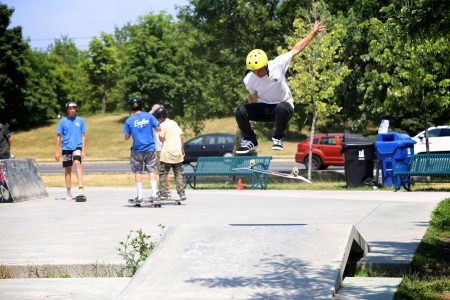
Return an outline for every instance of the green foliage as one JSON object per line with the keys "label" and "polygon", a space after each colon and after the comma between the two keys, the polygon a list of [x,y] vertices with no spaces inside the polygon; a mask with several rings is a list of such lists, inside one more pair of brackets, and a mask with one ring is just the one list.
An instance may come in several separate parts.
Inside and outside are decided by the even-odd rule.
{"label": "green foliage", "polygon": [[370,118],[375,121],[384,118],[390,119],[395,127],[402,128],[411,133],[416,132],[427,126],[428,123],[444,123],[449,120],[448,109],[450,105],[450,45],[447,37],[443,37],[424,39],[413,39],[404,34],[401,24],[396,24],[393,19],[383,23],[375,18],[366,23],[369,28],[369,35],[371,39],[368,54],[361,56],[367,64],[364,81],[358,87],[365,92],[365,100],[360,109]]}
{"label": "green foliage", "polygon": [[435,228],[439,230],[446,231],[450,231],[450,198],[443,200],[436,208],[433,212],[431,222],[430,224]]}
{"label": "green foliage", "polygon": [[215,109],[210,99],[210,90],[212,74],[208,63],[196,51],[203,38],[202,34],[189,25],[181,26],[173,21],[172,17],[164,13],[155,15],[148,15],[140,18],[137,24],[124,26],[119,35],[127,37],[123,44],[124,54],[123,71],[125,75],[121,80],[124,87],[124,92],[127,97],[134,96],[139,96],[148,103],[163,103],[169,110],[170,114],[173,118],[182,117],[186,124],[197,133],[203,128],[203,121],[207,119],[209,112]]}
{"label": "green foliage", "polygon": [[413,260],[411,274],[402,280],[394,299],[443,299],[443,295],[450,290],[450,254],[449,250],[450,244],[450,197],[440,202],[432,214],[430,225],[417,250]]}
{"label": "green foliage", "polygon": [[102,113],[106,113],[109,102],[109,98],[112,90],[117,84],[119,73],[118,74],[119,56],[118,49],[112,35],[102,32],[100,38],[94,37],[89,44],[89,49],[85,55],[83,62],[83,66],[94,89],[95,100],[101,99],[98,101],[94,101],[89,105],[95,109],[98,102]]}
{"label": "green foliage", "polygon": [[[342,1],[334,0],[311,2],[291,0],[233,0],[229,1],[191,0],[187,5],[179,9],[178,20],[165,13],[144,15],[134,22],[117,29],[113,34],[103,33],[90,41],[88,50],[80,51],[69,37],[58,38],[46,51],[31,50],[27,42],[23,40],[20,27],[8,28],[13,10],[0,3],[0,121],[11,124],[12,129],[29,128],[43,123],[64,111],[63,104],[71,98],[79,103],[80,113],[126,110],[127,98],[139,95],[146,103],[148,109],[152,103],[164,103],[171,114],[185,129],[197,134],[202,131],[206,119],[231,115],[238,106],[247,101],[242,79],[245,75],[245,56],[254,48],[264,49],[272,60],[280,51],[285,51],[309,31],[314,19],[319,19],[327,24],[327,32],[315,39],[293,63],[289,81],[297,105],[291,125],[298,130],[311,121],[315,109],[323,131],[336,127],[365,132],[369,126],[377,126],[382,118],[389,119],[393,127],[412,134],[430,125],[441,125],[450,122],[450,54],[449,31],[450,26],[449,1],[429,0],[402,1],[374,0]],[[270,128],[262,124],[259,128],[262,133],[267,133]]]}
{"label": "green foliage", "polygon": [[[295,103],[303,108],[310,116],[313,113],[311,104],[314,100],[317,108],[317,118],[321,120],[327,120],[342,109],[337,104],[334,97],[334,91],[350,73],[348,66],[340,61],[343,50],[341,40],[346,33],[345,27],[337,20],[333,25],[330,18],[327,24],[328,26],[326,34],[317,36],[293,61],[292,66],[293,76],[289,78],[289,83],[294,97]],[[313,14],[326,16],[327,12],[323,3],[318,3],[317,12],[304,13],[303,19],[295,19],[294,24],[295,30],[293,36],[287,36],[288,45],[293,46],[295,42],[308,34],[312,27],[315,17]],[[292,120],[300,130],[303,122],[296,114]]]}
{"label": "green foliage", "polygon": [[89,95],[86,93],[89,89],[89,85],[87,81],[87,77],[81,66],[82,60],[82,53],[77,48],[73,40],[66,36],[59,39],[55,39],[53,43],[49,46],[48,50],[42,58],[43,63],[48,63],[48,71],[45,76],[50,83],[53,90],[56,95],[52,100],[56,100],[57,111],[63,115],[66,113],[65,108],[65,104],[68,100],[72,100],[76,101],[81,111],[87,111]]}
{"label": "green foliage", "polygon": [[40,60],[46,56],[39,53],[33,53],[26,42],[22,38],[22,31],[20,27],[8,28],[13,9],[8,8],[5,4],[0,4],[0,87],[0,118],[1,122],[9,124],[11,129],[30,128],[48,120],[55,112],[54,96],[52,88],[47,76],[48,66],[47,62]]}
{"label": "green foliage", "polygon": [[[138,269],[150,254],[153,250],[155,246],[154,242],[150,241],[151,236],[144,233],[141,228],[136,231],[137,236],[132,238],[133,230],[130,231],[125,242],[120,242],[119,245],[120,245],[117,249],[120,255],[125,261],[125,265],[124,269],[125,273],[129,274],[134,275]],[[162,231],[165,227],[163,225],[159,225]]]}

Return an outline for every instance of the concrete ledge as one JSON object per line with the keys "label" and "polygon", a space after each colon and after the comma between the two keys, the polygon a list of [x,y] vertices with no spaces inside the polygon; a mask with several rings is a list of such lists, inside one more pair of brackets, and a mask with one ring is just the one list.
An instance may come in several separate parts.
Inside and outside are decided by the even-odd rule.
{"label": "concrete ledge", "polygon": [[349,235],[345,249],[344,256],[342,257],[341,264],[339,272],[339,276],[336,278],[336,282],[334,290],[335,293],[341,287],[344,276],[344,272],[348,262],[348,260],[351,254],[356,254],[361,257],[365,256],[369,253],[370,249],[368,244],[354,226],[352,226],[351,231]]}
{"label": "concrete ledge", "polygon": [[346,277],[343,282],[342,288],[339,291],[337,295],[336,293],[335,299],[342,300],[384,300],[393,298],[402,278],[390,278],[368,277]]}
{"label": "concrete ledge", "polygon": [[0,298],[11,300],[30,300],[53,299],[69,300],[76,299],[92,299],[98,300],[115,299],[129,280],[129,278],[61,278],[57,279],[49,278],[41,279],[12,279],[0,280]]}
{"label": "concrete ledge", "polygon": [[10,159],[0,160],[0,202],[15,202],[46,197],[49,197],[43,182],[38,172],[35,160],[30,158],[26,158],[24,159]]}
{"label": "concrete ledge", "polygon": [[123,270],[124,265],[118,264],[100,264],[94,263],[92,264],[59,265],[0,265],[0,279],[23,278],[51,278],[96,277],[121,277],[132,276]]}
{"label": "concrete ledge", "polygon": [[342,274],[354,243],[358,243],[359,251],[368,252],[368,245],[353,226],[339,225],[265,224],[236,224],[232,226],[179,226],[168,229],[165,236],[152,253],[121,294],[120,299],[279,299],[314,299],[331,298],[342,281]]}

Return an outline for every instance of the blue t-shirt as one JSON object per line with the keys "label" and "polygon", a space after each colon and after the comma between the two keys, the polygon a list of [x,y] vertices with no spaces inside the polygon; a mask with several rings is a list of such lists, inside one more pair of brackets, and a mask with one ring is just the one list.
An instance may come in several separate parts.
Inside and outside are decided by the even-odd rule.
{"label": "blue t-shirt", "polygon": [[155,150],[155,144],[153,136],[153,128],[159,126],[159,123],[154,116],[146,112],[139,112],[139,113],[131,115],[125,122],[123,130],[123,134],[132,136],[133,140],[132,150],[136,152],[146,152],[150,151]]}
{"label": "blue t-shirt", "polygon": [[86,132],[86,127],[83,119],[78,116],[74,116],[76,117],[72,119],[67,117],[63,117],[60,121],[56,130],[56,133],[62,136],[62,150],[75,150],[82,147],[82,134]]}

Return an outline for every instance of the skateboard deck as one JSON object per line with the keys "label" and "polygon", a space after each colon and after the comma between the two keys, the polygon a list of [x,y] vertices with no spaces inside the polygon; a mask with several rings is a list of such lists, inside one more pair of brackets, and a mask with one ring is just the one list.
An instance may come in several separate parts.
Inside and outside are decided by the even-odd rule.
{"label": "skateboard deck", "polygon": [[181,205],[181,202],[185,200],[183,200],[171,198],[170,199],[164,200],[158,200],[148,199],[144,199],[144,201],[139,203],[134,200],[135,199],[128,199],[128,203],[137,207],[140,207],[144,205],[148,205],[152,207],[161,207],[161,203],[166,202],[173,202],[177,205]]}
{"label": "skateboard deck", "polygon": [[299,175],[298,176],[299,172],[298,168],[294,167],[291,172],[290,174],[283,173],[271,170],[256,169],[256,162],[252,159],[248,168],[235,168],[232,170],[249,170],[253,172],[271,175],[286,178],[300,180],[312,184],[312,182],[304,177]]}
{"label": "skateboard deck", "polygon": [[76,196],[75,199],[76,202],[86,202],[87,200],[86,196],[82,195],[78,195],[80,196]]}

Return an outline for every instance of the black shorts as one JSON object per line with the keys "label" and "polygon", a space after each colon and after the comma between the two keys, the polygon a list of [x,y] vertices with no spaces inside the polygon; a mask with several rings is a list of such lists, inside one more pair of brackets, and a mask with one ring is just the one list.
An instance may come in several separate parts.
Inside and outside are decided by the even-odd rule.
{"label": "black shorts", "polygon": [[62,163],[64,168],[73,166],[72,165],[74,160],[78,160],[81,164],[81,148],[77,146],[76,150],[62,150],[62,155],[63,161]]}

